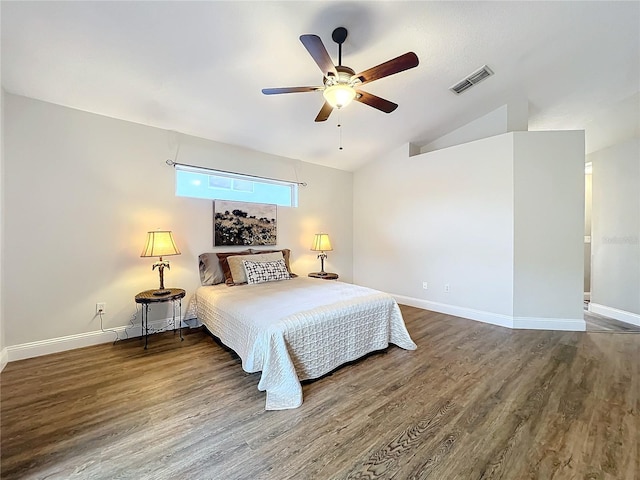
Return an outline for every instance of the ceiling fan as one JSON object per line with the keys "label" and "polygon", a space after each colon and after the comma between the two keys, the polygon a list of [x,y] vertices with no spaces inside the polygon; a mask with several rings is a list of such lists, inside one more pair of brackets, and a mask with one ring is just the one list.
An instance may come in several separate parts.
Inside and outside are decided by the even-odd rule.
{"label": "ceiling fan", "polygon": [[300,40],[323,73],[323,86],[270,88],[262,89],[262,93],[266,95],[306,92],[322,91],[325,101],[315,120],[319,122],[327,120],[334,108],[339,109],[344,107],[354,100],[358,101],[386,113],[391,113],[397,108],[397,104],[359,89],[361,85],[416,67],[419,63],[417,55],[413,52],[408,52],[381,64],[356,74],[354,70],[347,66],[342,65],[342,46],[348,35],[346,28],[338,27],[332,32],[332,38],[338,45],[338,66],[334,65],[321,39],[317,35],[309,34],[301,35]]}

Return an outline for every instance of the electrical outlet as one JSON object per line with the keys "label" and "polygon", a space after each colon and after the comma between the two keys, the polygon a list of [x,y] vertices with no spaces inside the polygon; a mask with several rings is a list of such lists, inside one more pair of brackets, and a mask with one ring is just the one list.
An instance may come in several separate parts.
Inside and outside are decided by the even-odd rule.
{"label": "electrical outlet", "polygon": [[426,290],[428,289],[428,284],[426,281],[422,283],[422,288]]}
{"label": "electrical outlet", "polygon": [[96,315],[103,314],[107,313],[106,312],[106,303],[102,302],[100,303],[96,303]]}
{"label": "electrical outlet", "polygon": [[445,293],[449,293],[450,291],[450,283],[449,285],[448,283],[444,285],[444,291]]}

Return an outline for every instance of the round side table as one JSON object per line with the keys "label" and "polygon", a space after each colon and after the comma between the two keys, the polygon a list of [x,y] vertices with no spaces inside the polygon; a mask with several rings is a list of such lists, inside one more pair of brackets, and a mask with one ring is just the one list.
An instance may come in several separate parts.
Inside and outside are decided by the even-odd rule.
{"label": "round side table", "polygon": [[322,279],[329,280],[337,280],[339,277],[339,275],[335,273],[323,272],[317,272],[315,273],[309,273],[308,275],[309,277]]}
{"label": "round side table", "polygon": [[173,306],[173,321],[174,333],[176,328],[176,303],[178,307],[178,328],[181,341],[183,341],[181,330],[181,299],[185,297],[186,293],[184,289],[174,288],[170,288],[166,294],[160,295],[157,294],[158,290],[149,290],[138,293],[135,297],[135,302],[142,305],[142,330],[141,335],[145,337],[145,344],[144,349],[147,349],[148,341],[148,311],[151,304],[168,302],[172,302]]}

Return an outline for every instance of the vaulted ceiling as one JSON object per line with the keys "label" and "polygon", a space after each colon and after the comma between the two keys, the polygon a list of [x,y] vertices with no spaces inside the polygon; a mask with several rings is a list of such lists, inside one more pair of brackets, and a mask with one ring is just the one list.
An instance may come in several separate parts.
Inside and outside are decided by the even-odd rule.
{"label": "vaulted ceiling", "polygon": [[[423,145],[517,98],[529,101],[530,130],[586,129],[587,152],[606,147],[622,134],[640,129],[640,2],[432,2],[420,1],[340,2],[284,1],[180,2],[23,2],[1,1],[2,84],[6,91],[74,108],[350,171],[385,152],[407,143]],[[320,124],[313,121],[323,102],[321,92],[265,96],[262,87],[322,85],[322,74],[298,38],[303,33],[319,34],[336,64],[337,48],[330,35],[337,26],[345,26],[350,33],[343,47],[343,63],[359,72],[411,50],[421,59],[418,67],[369,84],[365,90],[399,104],[398,110],[388,115],[356,102]],[[486,63],[496,74],[457,97],[448,88]],[[340,132],[344,149],[339,151]]]}

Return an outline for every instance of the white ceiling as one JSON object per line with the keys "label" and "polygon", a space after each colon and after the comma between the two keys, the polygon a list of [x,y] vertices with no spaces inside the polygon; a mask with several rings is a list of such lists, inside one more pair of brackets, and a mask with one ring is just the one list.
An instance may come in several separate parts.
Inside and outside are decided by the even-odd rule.
{"label": "white ceiling", "polygon": [[[529,99],[530,129],[587,129],[587,151],[596,151],[640,124],[640,2],[423,2],[313,2],[309,1],[247,2],[16,2],[2,1],[2,84],[7,92],[118,118],[350,171],[384,152],[410,142],[423,145],[507,103],[512,98]],[[265,96],[260,89],[267,87],[321,85],[322,74],[299,40],[301,33],[319,34],[337,64],[337,46],[331,39],[332,30],[340,25],[348,28],[349,36],[343,47],[343,63],[359,72],[411,50],[421,59],[419,67],[366,85],[363,89],[399,104],[399,109],[388,115],[356,102],[341,112],[343,151],[339,151],[338,113],[334,112],[324,124],[313,121],[323,102],[320,92]],[[496,74],[458,97],[448,88],[486,63]]]}

